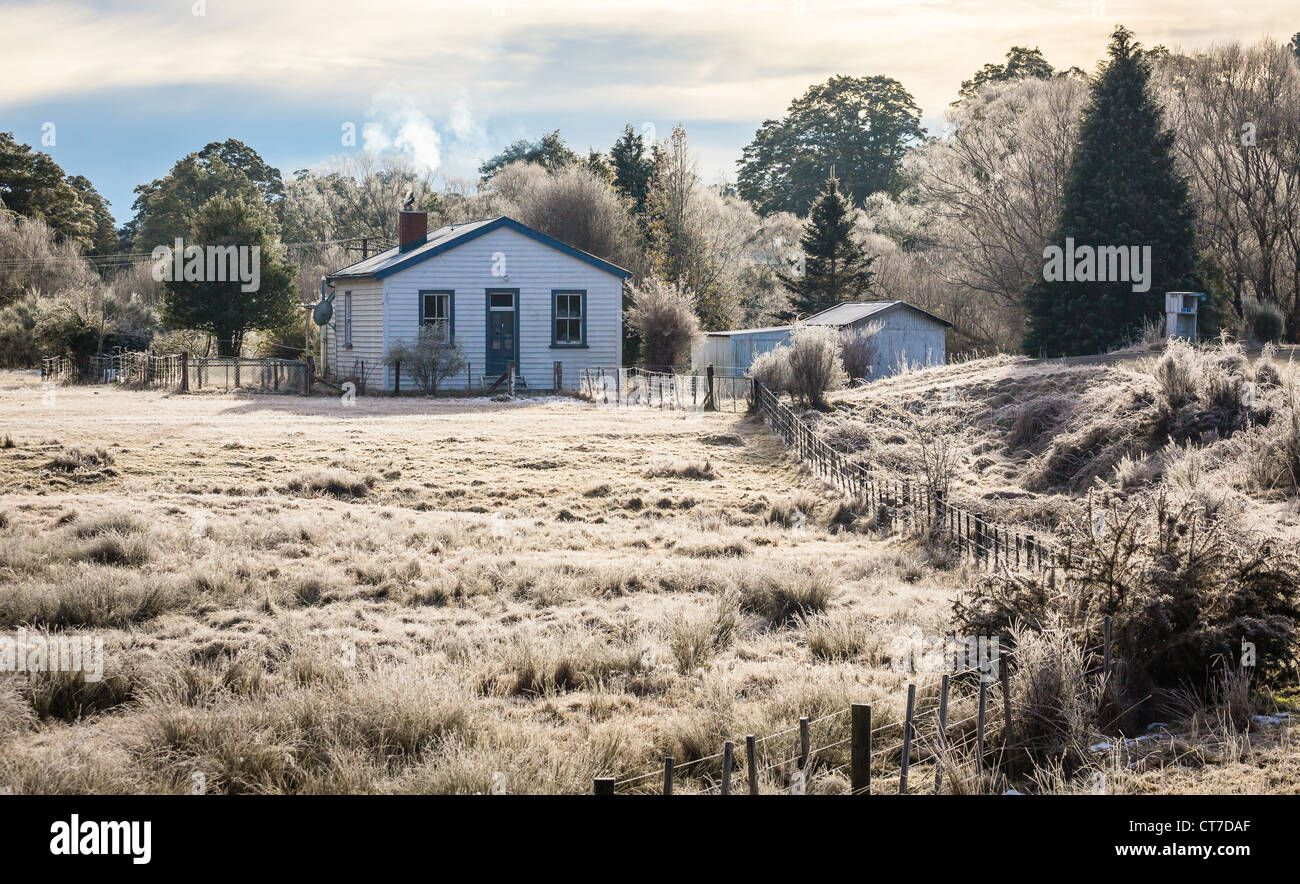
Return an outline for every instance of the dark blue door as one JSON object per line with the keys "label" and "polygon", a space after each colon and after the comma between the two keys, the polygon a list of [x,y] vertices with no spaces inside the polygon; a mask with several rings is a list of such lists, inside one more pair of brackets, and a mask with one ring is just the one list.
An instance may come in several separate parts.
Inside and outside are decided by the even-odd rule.
{"label": "dark blue door", "polygon": [[486,372],[490,375],[498,375],[507,371],[508,363],[513,362],[517,363],[516,292],[488,292],[489,309],[488,314]]}

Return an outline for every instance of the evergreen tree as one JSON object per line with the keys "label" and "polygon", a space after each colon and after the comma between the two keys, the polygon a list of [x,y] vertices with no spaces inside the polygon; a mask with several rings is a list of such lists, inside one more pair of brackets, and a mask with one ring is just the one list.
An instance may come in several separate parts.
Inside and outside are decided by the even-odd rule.
{"label": "evergreen tree", "polygon": [[1023,47],[1013,46],[1006,54],[1006,62],[1002,64],[987,64],[970,79],[962,82],[959,95],[964,99],[974,96],[985,84],[995,82],[1005,82],[1029,78],[1050,79],[1058,74],[1036,46],[1033,50]]}
{"label": "evergreen tree", "polygon": [[803,216],[820,197],[825,171],[834,164],[850,174],[841,184],[852,206],[861,208],[869,195],[883,191],[897,196],[908,183],[901,164],[908,150],[925,139],[920,108],[902,84],[886,76],[835,76],[826,82],[810,87],[805,94],[792,102],[784,119],[766,120],[742,153],[737,176],[737,192],[762,215],[787,211]]}
{"label": "evergreen tree", "polygon": [[618,192],[630,201],[638,218],[644,215],[653,167],[653,162],[646,152],[643,137],[629,124],[611,149],[609,154],[613,169],[613,183]]}
{"label": "evergreen tree", "polygon": [[[1126,28],[1118,28],[1111,37],[1109,59],[1093,83],[1067,178],[1057,230],[1045,253],[1044,278],[1031,285],[1027,293],[1029,320],[1024,349],[1032,355],[1077,355],[1104,352],[1120,344],[1145,323],[1163,316],[1164,291],[1199,290],[1193,211],[1186,182],[1177,172],[1173,155],[1174,133],[1163,126],[1162,112],[1149,90],[1149,60]],[[1145,291],[1133,291],[1138,279],[1130,263],[1128,279],[1098,281],[1102,262],[1087,259],[1096,250],[1113,247],[1150,249]],[[1076,265],[1066,251],[1059,264],[1065,273],[1054,272],[1048,254],[1055,248],[1063,251],[1072,238],[1078,259]]]}
{"label": "evergreen tree", "polygon": [[853,235],[854,212],[845,196],[840,193],[837,180],[832,178],[827,181],[824,193],[814,204],[800,241],[803,254],[802,273],[781,273],[781,281],[791,294],[790,309],[783,318],[796,318],[819,312],[841,302],[861,299],[870,289],[875,256],[868,256]]}
{"label": "evergreen tree", "polygon": [[[30,146],[17,142],[11,133],[0,131],[0,210],[8,210],[23,217],[43,219],[62,239],[73,241],[88,252],[99,245],[97,206],[107,209],[102,199],[85,178],[71,179],[48,154],[32,150]],[[85,182],[87,190],[83,192],[76,181]]]}
{"label": "evergreen tree", "polygon": [[[296,268],[284,259],[271,212],[256,197],[216,195],[200,208],[189,231],[187,246],[249,249],[247,262],[236,255],[241,267],[256,268],[257,286],[253,291],[243,291],[246,281],[232,277],[231,264],[226,264],[225,280],[200,278],[180,279],[168,272],[163,303],[163,321],[171,329],[197,329],[213,336],[219,356],[239,356],[248,331],[277,329],[298,318],[297,304],[293,295]],[[201,266],[206,276],[211,263],[200,258]],[[254,259],[251,247],[260,250]]]}
{"label": "evergreen tree", "polygon": [[553,172],[581,161],[580,157],[568,147],[558,129],[543,135],[538,141],[531,142],[526,139],[519,140],[509,145],[500,153],[490,158],[479,166],[480,183],[487,183],[498,170],[511,163],[520,161],[540,165],[549,171]]}

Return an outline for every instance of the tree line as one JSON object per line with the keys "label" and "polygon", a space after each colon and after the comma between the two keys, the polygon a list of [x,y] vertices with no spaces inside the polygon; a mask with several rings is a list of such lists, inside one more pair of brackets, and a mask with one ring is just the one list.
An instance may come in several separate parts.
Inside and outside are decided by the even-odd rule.
{"label": "tree line", "polygon": [[[558,130],[512,144],[481,164],[477,180],[438,180],[399,157],[351,153],[285,176],[238,139],[210,143],[177,161],[165,176],[137,187],[130,220],[116,231],[107,204],[85,177],[66,175],[50,157],[0,132],[0,346],[10,365],[31,360],[34,350],[89,350],[140,342],[227,353],[251,349],[285,356],[302,350],[301,303],[313,301],[322,275],[395,243],[398,211],[408,191],[436,225],[505,214],[630,270],[627,359],[650,358],[640,343],[638,317],[665,316],[706,329],[758,326],[793,320],[843,300],[904,299],[953,320],[953,349],[1057,355],[1110,349],[1143,334],[1161,317],[1164,290],[1202,291],[1202,331],[1228,328],[1258,339],[1300,335],[1300,33],[1287,44],[1227,45],[1192,54],[1142,46],[1120,27],[1096,71],[1058,70],[1036,49],[1016,47],[963,82],[940,134],[923,130],[920,109],[900,82],[884,76],[834,76],[794,99],[782,117],[763,121],[738,161],[736,183],[704,183],[682,125],[658,141],[628,124],[606,149],[573,150]],[[257,299],[233,286],[161,284],[142,271],[140,257],[179,238],[189,242],[259,244],[269,270]],[[1046,279],[1044,249],[1066,243],[1151,248],[1150,285],[1138,293],[1130,280]],[[681,359],[681,348],[653,360]]]}

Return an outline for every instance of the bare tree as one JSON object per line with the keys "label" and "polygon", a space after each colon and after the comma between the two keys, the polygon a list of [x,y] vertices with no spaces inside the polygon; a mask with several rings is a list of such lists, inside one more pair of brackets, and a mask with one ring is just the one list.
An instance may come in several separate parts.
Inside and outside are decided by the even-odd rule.
{"label": "bare tree", "polygon": [[1235,306],[1240,313],[1243,293],[1283,307],[1291,334],[1300,333],[1300,229],[1300,162],[1296,161],[1300,142],[1300,67],[1287,47],[1266,39],[1247,48],[1236,42],[1190,56],[1170,55],[1161,61],[1157,80],[1168,117],[1177,134],[1176,149],[1199,205],[1199,236],[1223,264],[1235,294]]}
{"label": "bare tree", "polygon": [[1042,272],[1042,251],[1056,225],[1064,183],[1087,90],[1085,81],[1070,75],[1049,80],[1029,79],[990,85],[949,112],[950,134],[911,154],[907,171],[917,179],[917,191],[932,216],[927,222],[932,240],[947,251],[946,259],[931,263],[974,309],[961,329],[976,345],[993,348],[1012,348],[1020,344],[1024,315],[1023,292]]}

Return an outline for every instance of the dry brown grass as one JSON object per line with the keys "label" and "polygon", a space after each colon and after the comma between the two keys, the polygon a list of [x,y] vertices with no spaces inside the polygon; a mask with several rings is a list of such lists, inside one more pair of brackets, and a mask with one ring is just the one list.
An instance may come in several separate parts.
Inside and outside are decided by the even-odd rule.
{"label": "dry brown grass", "polygon": [[[951,598],[974,578],[941,549],[903,550],[854,525],[853,508],[798,466],[762,426],[736,415],[677,416],[564,403],[437,402],[360,398],[352,409],[325,398],[208,396],[61,387],[51,407],[31,376],[0,375],[0,433],[23,441],[0,451],[0,480],[8,491],[0,524],[0,627],[92,631],[106,639],[106,678],[100,687],[66,674],[32,679],[0,675],[0,785],[24,792],[488,792],[499,781],[510,792],[586,792],[596,775],[632,776],[656,769],[665,753],[685,765],[678,791],[706,791],[719,773],[714,759],[723,739],[788,731],[802,714],[817,718],[870,699],[883,746],[901,734],[903,688],[911,676],[891,668],[891,639],[914,626],[933,636],[947,632]],[[962,393],[941,403],[958,429],[958,486],[1024,458],[980,447],[975,386],[991,395],[1020,364],[952,368]],[[840,744],[815,759],[808,792],[846,793],[847,716],[814,725],[813,746]],[[894,408],[879,406],[888,419],[864,429],[828,417],[828,428],[871,438],[874,452],[906,459],[911,442]],[[788,791],[797,733],[760,743],[763,792]],[[1021,378],[1040,395],[1072,391],[1105,370],[1049,370]],[[48,463],[69,447],[108,453],[111,465],[65,473]],[[1170,789],[1225,788],[1208,765],[1194,777],[1170,762]],[[950,382],[947,375],[918,370],[895,380],[897,397]],[[1118,788],[1151,792],[1164,782],[1153,769],[1126,773]],[[1238,752],[1223,762],[1260,790],[1270,787]],[[934,776],[920,752],[912,780],[920,792]],[[957,789],[989,788],[964,775],[955,761],[949,782]],[[1292,750],[1272,748],[1280,772],[1295,766]],[[970,717],[970,698],[960,699],[949,720]],[[971,461],[982,456],[996,464],[972,474]]]}
{"label": "dry brown grass", "polygon": [[1252,359],[1232,342],[1195,349],[1182,344],[1109,363],[1047,361],[1001,356],[905,373],[838,395],[834,414],[807,414],[836,447],[901,479],[924,473],[926,446],[917,443],[936,424],[948,427],[952,501],[1005,523],[1022,523],[1040,532],[1053,531],[1081,514],[1083,496],[1099,482],[1125,493],[1166,486],[1216,505],[1229,502],[1254,523],[1300,542],[1300,503],[1295,476],[1300,473],[1300,366],[1269,351]]}
{"label": "dry brown grass", "polygon": [[[195,396],[64,387],[50,407],[30,376],[0,375],[0,432],[24,441],[0,452],[7,521],[0,524],[0,626],[93,632],[106,638],[106,679],[100,688],[68,675],[37,682],[0,674],[0,783],[17,791],[188,792],[199,782],[212,792],[487,792],[499,773],[510,792],[586,792],[594,775],[642,773],[672,751],[681,763],[718,752],[723,739],[775,733],[865,698],[878,700],[884,717],[905,680],[879,652],[901,628],[941,631],[958,574],[922,565],[868,535],[831,530],[839,498],[806,473],[760,425],[729,413],[695,417],[601,409],[580,403],[453,403],[361,398],[350,408],[322,398]],[[67,447],[110,454],[112,470],[66,474],[47,465]],[[844,791],[844,777],[825,773],[848,758],[830,755],[809,791]],[[761,744],[764,766],[792,754],[786,737]],[[815,745],[842,739],[844,716],[817,726]],[[681,791],[707,789],[709,767],[683,772]],[[763,776],[764,790],[787,790],[790,770],[777,766]],[[859,636],[831,638],[836,622]]]}

